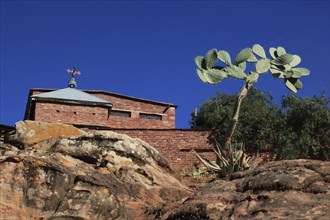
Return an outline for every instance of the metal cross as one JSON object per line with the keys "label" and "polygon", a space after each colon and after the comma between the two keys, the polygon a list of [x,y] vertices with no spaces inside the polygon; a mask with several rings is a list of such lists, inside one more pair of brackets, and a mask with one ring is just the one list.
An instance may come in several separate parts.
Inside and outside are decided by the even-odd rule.
{"label": "metal cross", "polygon": [[76,76],[76,74],[79,75],[82,73],[79,71],[78,72],[75,66],[74,66],[72,70],[70,69],[65,70],[68,72],[66,73],[71,73],[72,77],[73,79],[75,74]]}

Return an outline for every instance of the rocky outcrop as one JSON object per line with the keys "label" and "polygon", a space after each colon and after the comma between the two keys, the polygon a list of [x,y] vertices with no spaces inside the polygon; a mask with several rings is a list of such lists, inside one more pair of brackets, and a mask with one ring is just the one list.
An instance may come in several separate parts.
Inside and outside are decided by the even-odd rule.
{"label": "rocky outcrop", "polygon": [[185,201],[180,207],[172,212],[166,214],[163,219],[270,219],[321,219],[328,220],[330,215],[330,162],[315,161],[309,160],[295,160],[291,161],[281,161],[271,162],[249,171],[242,172],[232,175],[229,179],[215,180]]}
{"label": "rocky outcrop", "polygon": [[16,133],[6,137],[6,144],[0,144],[0,219],[140,219],[157,218],[162,212],[166,211],[165,205],[174,203],[191,194],[190,190],[180,182],[167,160],[154,148],[141,140],[112,132],[85,132],[68,125],[27,121],[16,123]]}
{"label": "rocky outcrop", "polygon": [[75,219],[220,219],[327,219],[330,215],[330,162],[307,160],[279,161],[267,163],[252,170],[236,173],[226,179],[217,179],[197,190],[195,194],[181,182],[169,163],[158,151],[144,141],[108,131],[86,132],[69,125],[28,121],[16,123],[16,132],[6,137],[6,143],[0,143],[0,219],[49,219],[54,220]]}
{"label": "rocky outcrop", "polygon": [[16,123],[16,132],[12,135],[8,136],[6,141],[15,145],[18,147],[25,147],[33,145],[37,145],[46,141],[56,141],[60,138],[66,138],[86,133],[81,130],[70,125],[63,124],[59,123],[47,123],[35,121],[21,121]]}

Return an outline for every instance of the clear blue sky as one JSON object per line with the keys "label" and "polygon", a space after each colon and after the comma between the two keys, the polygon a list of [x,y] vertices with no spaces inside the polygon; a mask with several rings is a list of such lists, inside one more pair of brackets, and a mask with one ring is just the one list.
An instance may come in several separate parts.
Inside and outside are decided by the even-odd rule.
{"label": "clear blue sky", "polygon": [[[77,79],[79,89],[96,90],[104,90],[136,97],[177,104],[176,124],[178,128],[189,128],[190,114],[194,107],[200,105],[218,91],[223,91],[232,94],[238,91],[243,82],[232,79],[228,79],[215,86],[202,83],[196,75],[194,58],[199,55],[204,55],[210,49],[214,48],[228,50],[233,57],[242,49],[258,43],[267,48],[281,46],[285,47],[289,53],[301,55],[302,61],[299,66],[311,69],[311,75],[303,78],[304,88],[298,92],[298,96],[308,96],[319,95],[324,88],[329,96],[329,10],[329,1],[174,1],[7,1],[1,0],[1,100],[0,123],[10,125],[23,119],[29,88],[65,88],[69,79],[66,69],[76,65],[82,73]],[[256,87],[269,92],[274,96],[275,101],[279,102],[282,96],[289,93],[282,81],[267,74],[260,77]]]}

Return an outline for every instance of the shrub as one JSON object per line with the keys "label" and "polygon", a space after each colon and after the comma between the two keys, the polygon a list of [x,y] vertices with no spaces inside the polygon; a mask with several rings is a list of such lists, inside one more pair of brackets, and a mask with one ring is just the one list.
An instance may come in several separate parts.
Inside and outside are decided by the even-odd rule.
{"label": "shrub", "polygon": [[325,95],[315,96],[312,98],[301,98],[291,95],[282,98],[282,106],[281,119],[278,125],[279,130],[278,139],[275,147],[279,158],[282,159],[288,159],[307,158],[325,160],[330,160],[330,117],[329,100]]}
{"label": "shrub", "polygon": [[[243,142],[247,149],[256,148],[267,148],[273,144],[277,135],[276,128],[279,109],[273,101],[271,95],[260,91],[253,87],[252,87],[242,103],[240,117],[240,123],[238,123],[233,136],[233,142]],[[230,123],[232,114],[234,107],[236,95],[231,95],[224,93],[217,93],[217,95],[203,103],[199,109],[197,116],[192,114],[191,124],[192,128],[205,129],[214,129],[218,140],[223,139],[226,134],[226,131]]]}

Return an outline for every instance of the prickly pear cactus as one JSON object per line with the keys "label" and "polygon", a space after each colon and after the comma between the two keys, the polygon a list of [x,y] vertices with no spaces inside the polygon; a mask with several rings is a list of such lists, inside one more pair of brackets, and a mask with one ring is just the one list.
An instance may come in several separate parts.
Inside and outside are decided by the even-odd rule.
{"label": "prickly pear cactus", "polygon": [[[198,68],[197,73],[199,77],[204,83],[217,84],[223,80],[230,77],[246,81],[247,82],[253,83],[257,82],[259,75],[269,72],[276,78],[284,79],[283,80],[288,89],[295,93],[303,86],[299,78],[309,75],[310,71],[305,68],[300,68],[296,66],[301,63],[301,58],[297,55],[290,54],[282,47],[272,48],[274,47],[269,48],[269,53],[272,58],[267,58],[264,48],[260,44],[255,44],[250,48],[246,48],[239,52],[232,64],[232,61],[230,55],[227,51],[223,50],[218,51],[215,49],[208,51],[205,57],[199,56],[195,58],[195,62]],[[255,70],[248,73],[245,73],[247,63],[255,63]],[[215,65],[218,60],[222,62],[225,65]]]}

